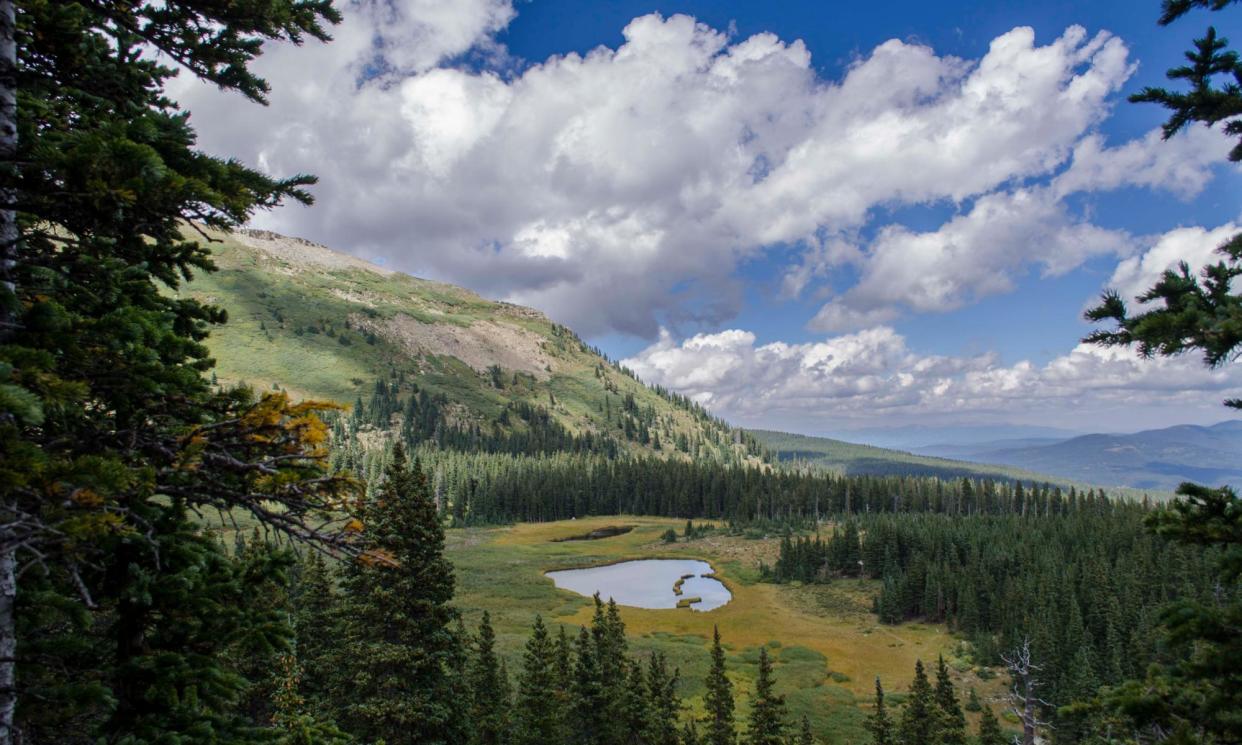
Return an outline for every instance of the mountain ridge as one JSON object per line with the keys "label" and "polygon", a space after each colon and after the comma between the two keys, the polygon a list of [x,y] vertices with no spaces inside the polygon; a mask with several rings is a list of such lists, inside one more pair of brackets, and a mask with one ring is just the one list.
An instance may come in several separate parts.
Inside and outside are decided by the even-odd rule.
{"label": "mountain ridge", "polygon": [[[957,451],[954,457],[975,463],[991,463],[1039,471],[1066,478],[1145,489],[1173,490],[1184,480],[1242,487],[1242,468],[1226,468],[1219,464],[1238,463],[1242,457],[1242,420],[1225,420],[1208,426],[1183,424],[1131,433],[1092,433],[1053,442],[1012,446],[988,447]],[[939,454],[945,452],[944,448],[919,448],[920,453]]]}
{"label": "mountain ridge", "polygon": [[228,234],[208,231],[217,271],[198,275],[177,292],[225,308],[230,322],[214,328],[206,343],[216,362],[215,381],[221,385],[243,383],[262,389],[279,388],[301,398],[317,398],[349,406],[370,398],[383,386],[400,385],[399,397],[421,392],[439,400],[448,420],[457,426],[489,432],[499,427],[514,431],[533,426],[530,416],[545,417],[570,435],[588,438],[598,446],[639,454],[745,462],[762,461],[762,450],[739,429],[727,424],[684,396],[642,383],[632,373],[538,311],[510,303],[488,300],[469,290],[391,270],[312,242],[265,231],[246,230]]}

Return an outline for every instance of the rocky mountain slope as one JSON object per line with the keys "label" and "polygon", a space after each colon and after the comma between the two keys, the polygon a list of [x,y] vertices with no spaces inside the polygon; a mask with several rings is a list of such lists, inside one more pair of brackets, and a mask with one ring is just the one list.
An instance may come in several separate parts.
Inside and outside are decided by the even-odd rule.
{"label": "rocky mountain slope", "polygon": [[680,396],[645,385],[580,340],[573,332],[532,309],[485,299],[465,289],[404,275],[306,241],[261,231],[241,231],[230,235],[214,234],[213,255],[219,271],[196,278],[180,292],[227,309],[230,322],[214,330],[207,344],[217,361],[216,375],[220,385],[244,382],[261,389],[282,388],[294,395],[351,404],[371,397],[378,381],[402,381],[403,392],[420,391],[441,399],[456,425],[522,428],[525,420],[505,412],[539,410],[573,434],[613,438],[621,449],[631,452],[725,460],[758,460],[762,455],[752,439]]}

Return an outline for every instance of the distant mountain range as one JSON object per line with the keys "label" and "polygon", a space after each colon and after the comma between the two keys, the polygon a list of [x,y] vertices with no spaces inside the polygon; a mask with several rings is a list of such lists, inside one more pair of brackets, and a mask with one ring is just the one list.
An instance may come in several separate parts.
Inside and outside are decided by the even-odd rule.
{"label": "distant mountain range", "polygon": [[912,448],[912,452],[922,455],[1006,466],[1058,476],[1080,482],[1125,486],[1138,489],[1171,490],[1184,481],[1242,487],[1242,420],[1229,420],[1210,426],[1181,425],[1129,434],[1091,434],[1068,438],[1037,437],[1000,439],[988,442],[939,444]]}
{"label": "distant mountain range", "polygon": [[1051,483],[1062,486],[1098,486],[1052,475],[1009,466],[938,457],[828,438],[765,430],[748,430],[758,441],[772,452],[780,463],[795,467],[810,467],[852,476],[902,476],[933,477],[949,480],[965,478],[1036,483]]}

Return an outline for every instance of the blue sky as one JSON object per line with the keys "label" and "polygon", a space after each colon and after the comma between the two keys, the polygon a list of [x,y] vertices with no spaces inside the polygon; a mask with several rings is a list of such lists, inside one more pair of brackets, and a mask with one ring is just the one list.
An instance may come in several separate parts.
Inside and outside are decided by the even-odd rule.
{"label": "blue sky", "polygon": [[[1092,2],[1027,2],[1019,1],[848,3],[781,2],[594,2],[586,13],[582,3],[569,0],[534,0],[517,4],[518,16],[499,37],[514,56],[527,61],[621,44],[621,30],[630,19],[652,12],[690,15],[714,28],[733,29],[739,38],[767,31],[786,39],[804,39],[822,77],[836,80],[851,62],[888,39],[899,38],[929,45],[938,52],[974,59],[984,54],[993,38],[1019,25],[1033,26],[1038,41],[1057,37],[1070,25],[1115,32],[1129,44],[1139,68],[1115,99],[1115,113],[1099,128],[1113,143],[1138,136],[1164,123],[1164,111],[1157,106],[1128,104],[1123,98],[1148,86],[1166,86],[1165,70],[1179,62],[1189,43],[1211,21],[1221,33],[1240,38],[1242,14],[1192,15],[1165,29],[1157,26],[1158,3],[1111,0]],[[1082,305],[1104,285],[1113,268],[1109,261],[1096,261],[1065,277],[1042,279],[1036,273],[1024,277],[1016,291],[946,315],[913,317],[895,325],[920,353],[957,354],[993,349],[1006,361],[1052,359],[1090,329],[1081,318]],[[1235,218],[1242,209],[1242,177],[1222,170],[1212,192],[1186,202],[1140,189],[1125,189],[1091,199],[1099,224],[1145,234],[1189,224],[1217,224]],[[777,254],[741,267],[748,287],[746,306],[733,323],[755,331],[760,341],[810,341],[818,336],[803,326],[818,308],[814,302],[785,302],[773,297],[782,264]],[[622,359],[643,350],[648,340],[630,335],[604,334],[592,339],[611,355]],[[897,218],[908,224],[928,227],[954,211],[950,205],[911,208]]]}
{"label": "blue sky", "polygon": [[268,109],[223,103],[218,92],[189,81],[176,93],[192,112],[204,145],[277,173],[312,171],[321,177],[315,208],[283,208],[255,222],[398,268],[538,308],[655,382],[680,390],[740,424],[835,434],[896,427],[1055,427],[1080,431],[1124,430],[1227,418],[1218,401],[1242,392],[1242,377],[1233,367],[1207,372],[1192,359],[1141,361],[1125,351],[1082,347],[1082,310],[1109,285],[1132,297],[1178,259],[1200,264],[1242,221],[1242,175],[1224,160],[1228,138],[1202,127],[1161,143],[1161,109],[1126,103],[1128,94],[1156,84],[1209,23],[1242,40],[1242,11],[1197,12],[1165,29],[1155,25],[1159,2],[796,3],[792,2],[571,2],[567,0],[388,0],[347,4],[332,45],[269,49],[259,66],[275,90]]}

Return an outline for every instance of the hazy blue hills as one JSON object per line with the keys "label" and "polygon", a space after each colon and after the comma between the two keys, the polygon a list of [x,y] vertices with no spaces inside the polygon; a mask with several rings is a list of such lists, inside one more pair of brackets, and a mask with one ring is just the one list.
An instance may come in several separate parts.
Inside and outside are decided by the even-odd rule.
{"label": "hazy blue hills", "polygon": [[1083,482],[1127,486],[1139,489],[1171,490],[1184,481],[1242,487],[1242,420],[1230,420],[1210,426],[1181,425],[1129,434],[1092,434],[1063,439],[1041,438],[998,440],[990,443],[934,445],[918,448],[917,452],[924,455],[1008,466]]}

